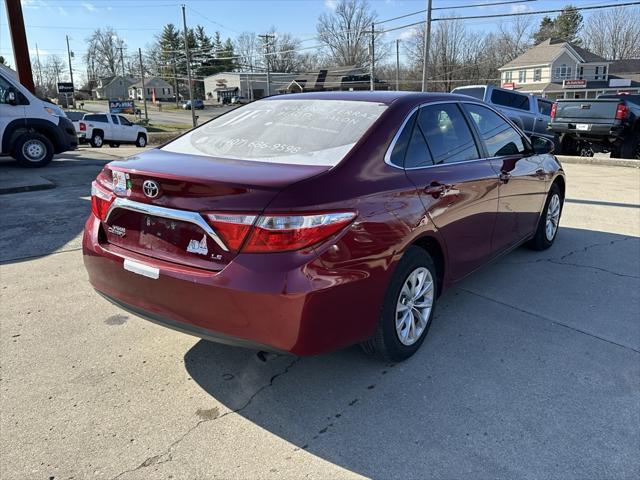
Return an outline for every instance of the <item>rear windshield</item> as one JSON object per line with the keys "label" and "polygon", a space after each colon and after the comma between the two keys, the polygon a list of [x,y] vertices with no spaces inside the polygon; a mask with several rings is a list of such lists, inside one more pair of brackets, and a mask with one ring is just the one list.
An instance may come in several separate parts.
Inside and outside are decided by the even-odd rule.
{"label": "rear windshield", "polygon": [[360,101],[326,100],[291,100],[258,101],[225,114],[186,134],[163,147],[166,151],[242,160],[289,164],[334,166],[338,164],[387,107],[383,104]]}
{"label": "rear windshield", "polygon": [[484,100],[485,91],[485,87],[474,87],[472,88],[457,88],[452,91],[452,93],[460,94],[469,96],[475,98],[479,100]]}

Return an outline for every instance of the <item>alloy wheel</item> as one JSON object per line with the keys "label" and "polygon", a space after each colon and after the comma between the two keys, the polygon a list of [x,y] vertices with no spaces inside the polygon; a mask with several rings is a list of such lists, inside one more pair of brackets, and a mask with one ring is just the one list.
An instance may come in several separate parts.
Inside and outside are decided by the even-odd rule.
{"label": "alloy wheel", "polygon": [[396,331],[398,338],[403,345],[408,346],[412,345],[420,339],[428,324],[433,306],[434,294],[434,280],[429,270],[424,267],[418,267],[409,274],[401,290],[397,301],[395,321]]}
{"label": "alloy wheel", "polygon": [[545,230],[545,234],[548,241],[552,241],[556,234],[558,227],[560,215],[560,199],[558,194],[554,193],[549,202],[547,210]]}
{"label": "alloy wheel", "polygon": [[39,140],[35,139],[31,139],[24,143],[22,147],[22,152],[25,158],[27,158],[29,161],[36,162],[43,160],[47,153],[45,145]]}

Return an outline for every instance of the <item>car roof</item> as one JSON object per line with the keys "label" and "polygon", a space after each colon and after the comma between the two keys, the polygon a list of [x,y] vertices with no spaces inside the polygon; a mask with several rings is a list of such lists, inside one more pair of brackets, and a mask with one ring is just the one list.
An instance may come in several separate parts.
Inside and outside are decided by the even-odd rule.
{"label": "car roof", "polygon": [[469,100],[469,96],[448,93],[420,92],[394,91],[337,91],[333,92],[311,92],[291,94],[277,95],[264,98],[263,100],[333,100],[356,101],[362,101],[378,103],[389,105],[400,99],[410,104],[413,100],[416,103],[425,103],[448,100]]}

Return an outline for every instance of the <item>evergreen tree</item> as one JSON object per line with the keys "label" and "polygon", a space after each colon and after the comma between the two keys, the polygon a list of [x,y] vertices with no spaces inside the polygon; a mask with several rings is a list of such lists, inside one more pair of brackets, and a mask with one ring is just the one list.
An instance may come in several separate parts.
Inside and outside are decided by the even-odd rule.
{"label": "evergreen tree", "polygon": [[575,7],[571,5],[567,5],[557,17],[552,19],[546,15],[542,20],[539,29],[533,36],[536,45],[550,38],[556,38],[563,41],[575,43],[579,45],[581,41],[578,36],[579,32],[582,27],[583,17]]}

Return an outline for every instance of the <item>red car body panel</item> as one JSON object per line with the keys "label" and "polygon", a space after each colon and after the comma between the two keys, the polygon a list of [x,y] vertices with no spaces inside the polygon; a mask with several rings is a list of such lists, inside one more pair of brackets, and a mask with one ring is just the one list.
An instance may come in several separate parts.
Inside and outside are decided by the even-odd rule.
{"label": "red car body panel", "polygon": [[[274,214],[343,211],[357,212],[357,218],[345,229],[316,245],[297,251],[277,253],[222,252],[219,260],[192,257],[170,249],[189,240],[179,235],[164,245],[143,242],[132,232],[129,243],[110,237],[105,224],[92,214],[86,222],[83,244],[85,264],[93,287],[116,303],[146,318],[205,338],[303,355],[317,354],[363,341],[374,334],[389,281],[403,252],[412,244],[427,242],[441,254],[439,292],[503,252],[532,237],[551,182],[564,173],[553,155],[478,160],[465,163],[440,165],[418,170],[405,170],[385,163],[385,153],[404,120],[417,105],[439,101],[470,101],[465,96],[427,94],[339,92],[283,96],[287,98],[327,98],[381,102],[390,105],[339,164],[332,168],[225,160],[153,150],[127,160],[110,163],[106,168],[128,172],[132,180],[130,200],[194,212],[224,211]],[[159,269],[159,279],[148,278],[122,268],[125,258]],[[157,181],[163,194],[152,200],[142,195],[141,182],[148,177]],[[435,182],[450,186],[444,195],[434,195],[424,189]],[[108,186],[109,177],[102,175],[97,182]],[[505,171],[512,175],[506,183],[499,180]],[[210,251],[218,251],[208,238]],[[193,236],[188,227],[182,235]],[[135,219],[129,227],[135,233]]]}

